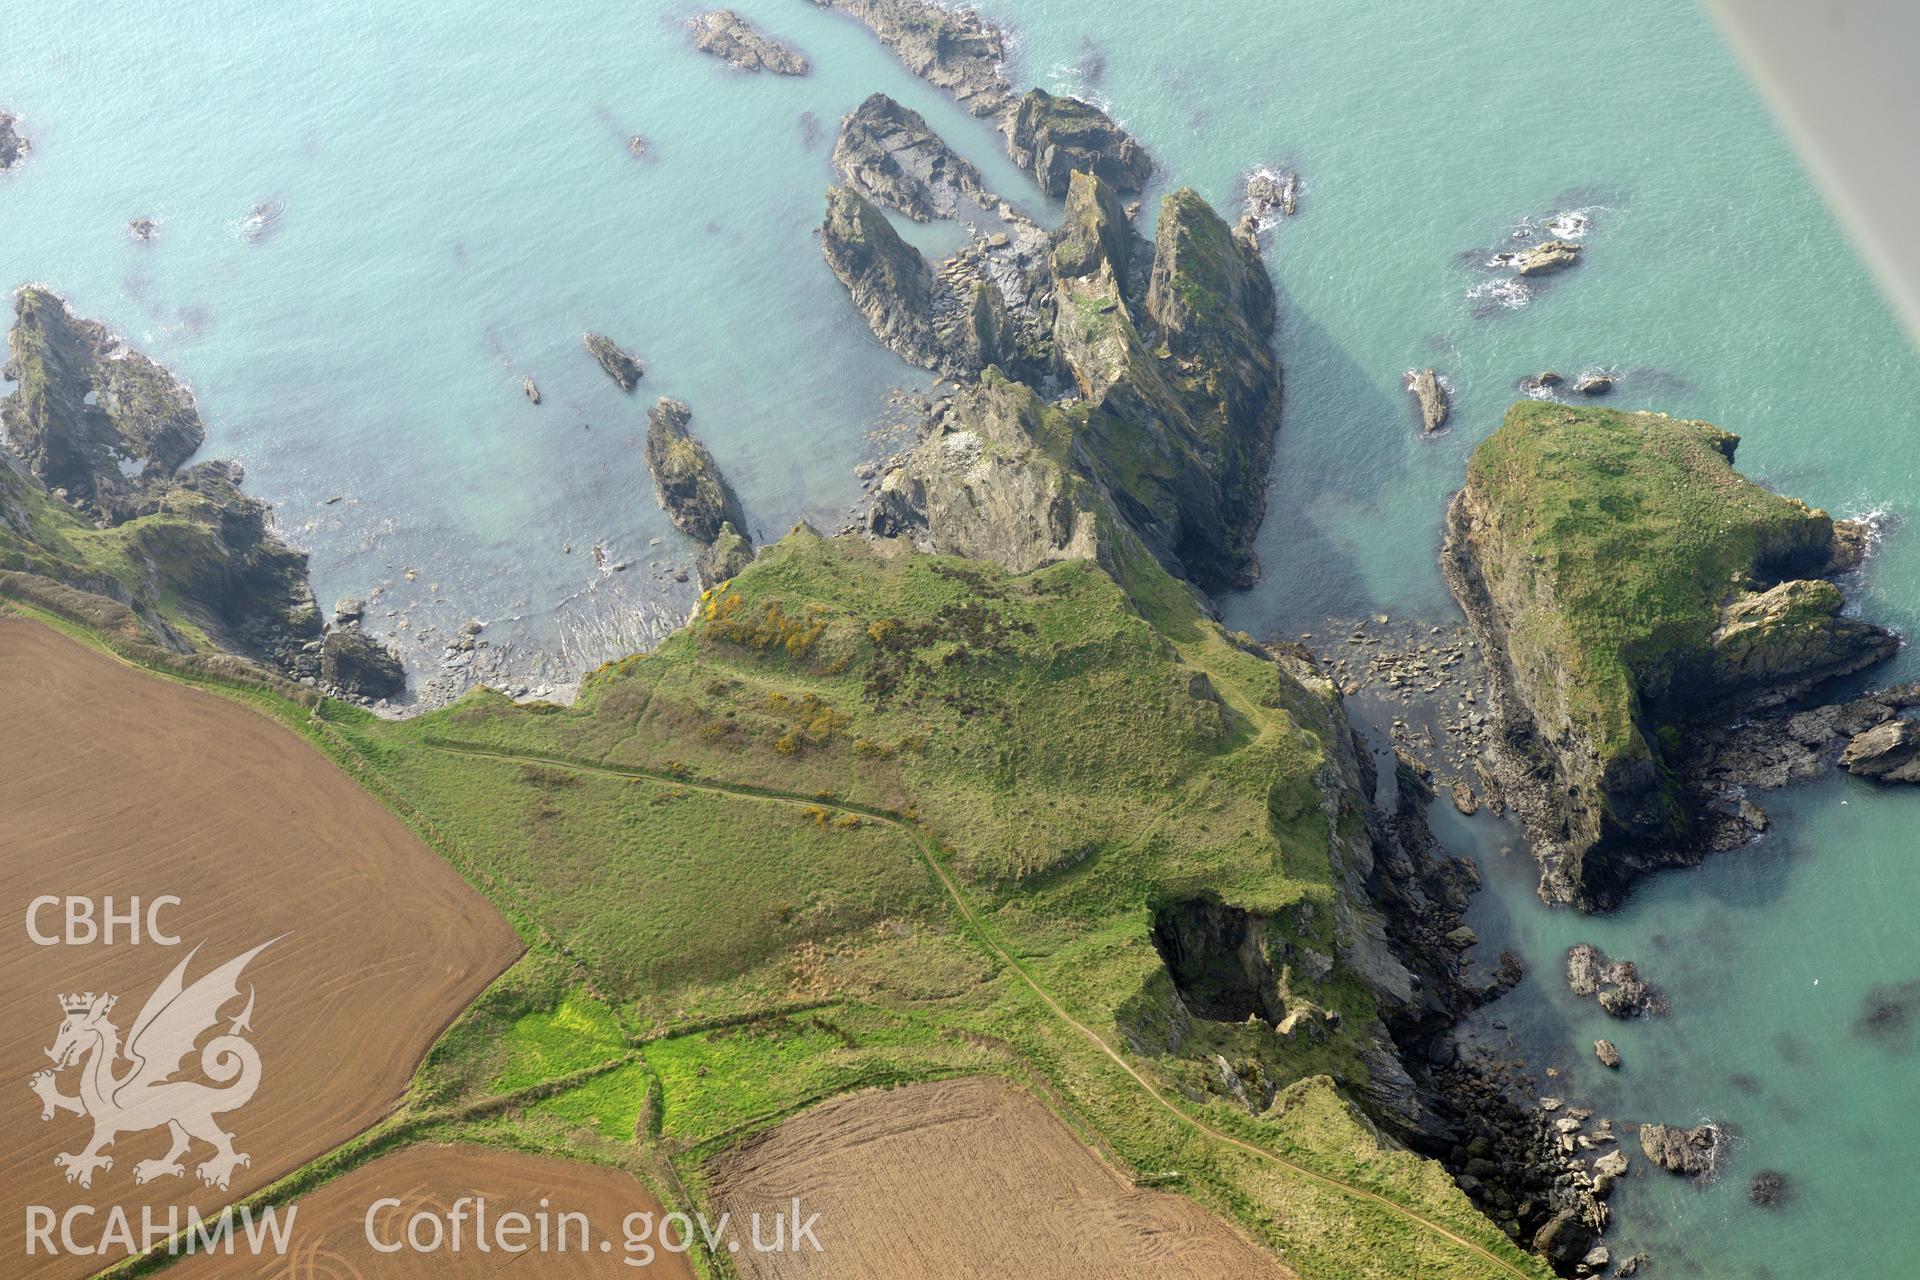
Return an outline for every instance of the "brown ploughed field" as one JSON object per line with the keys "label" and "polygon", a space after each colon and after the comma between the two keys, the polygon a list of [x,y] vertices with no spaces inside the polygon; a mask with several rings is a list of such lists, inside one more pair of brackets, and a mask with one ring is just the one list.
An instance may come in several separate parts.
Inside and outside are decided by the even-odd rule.
{"label": "brown ploughed field", "polygon": [[817,1211],[820,1252],[761,1254],[742,1249],[732,1260],[748,1280],[951,1280],[954,1276],[1030,1280],[1281,1280],[1293,1274],[1197,1203],[1174,1194],[1137,1189],[1107,1166],[1040,1102],[998,1079],[968,1078],[852,1095],[827,1102],[747,1141],[708,1166],[717,1207],[738,1222],[784,1209],[798,1195],[803,1216]]}
{"label": "brown ploughed field", "polygon": [[[192,1206],[207,1215],[365,1129],[400,1099],[420,1058],[440,1032],[522,949],[511,928],[452,869],[353,781],[281,724],[217,696],[143,673],[30,620],[0,617],[0,1093],[6,1149],[0,1156],[0,1275],[85,1276],[121,1254],[26,1256],[26,1206],[95,1206],[98,1215],[75,1224],[80,1244],[99,1237],[111,1206],[123,1207],[139,1230],[141,1206]],[[184,1050],[177,1078],[220,1087],[200,1070],[207,1040],[230,1029],[253,999],[246,1039],[259,1054],[257,1093],[212,1121],[251,1162],[235,1166],[225,1191],[196,1177],[215,1149],[197,1137],[181,1160],[183,1176],[161,1173],[136,1186],[136,1164],[168,1154],[167,1106],[103,1148],[113,1167],[93,1169],[90,1188],[67,1180],[55,1154],[84,1152],[94,1125],[62,1109],[46,1122],[28,1079],[46,1068],[64,1016],[61,995],[112,992],[118,1001],[103,1017],[124,1043],[149,997],[196,945],[186,985],[275,938],[238,976],[233,994]],[[29,903],[42,895],[93,899],[96,923],[109,895],[117,914],[166,894],[182,899],[157,917],[179,946],[117,936],[112,945],[38,945],[28,934]],[[75,1098],[91,1058],[57,1073],[58,1093]],[[42,933],[62,934],[62,908],[36,915]],[[111,1070],[123,1082],[135,1069],[123,1055]]]}
{"label": "brown ploughed field", "polygon": [[[604,1166],[473,1146],[422,1146],[387,1155],[301,1198],[289,1248],[283,1257],[201,1256],[183,1260],[162,1273],[170,1280],[405,1280],[501,1276],[516,1280],[595,1280],[602,1277],[636,1276],[654,1280],[689,1280],[694,1275],[684,1256],[656,1248],[649,1262],[641,1251],[628,1254],[623,1223],[630,1213],[652,1213],[656,1226],[665,1209],[632,1175]],[[484,1199],[489,1244],[498,1244],[501,1216],[519,1212],[530,1220],[525,1253],[481,1252],[476,1246],[472,1203],[463,1206],[459,1251],[453,1250],[449,1213],[462,1198]],[[422,1213],[440,1222],[441,1244],[431,1253],[406,1244],[411,1220]],[[548,1214],[548,1248],[537,1247],[541,1213]],[[561,1213],[583,1215],[591,1235],[583,1236],[578,1219],[562,1224]],[[433,1228],[421,1223],[415,1237],[422,1245],[433,1239]],[[381,1205],[368,1225],[369,1208],[386,1199],[399,1199],[400,1206]],[[368,1240],[369,1233],[381,1246],[402,1245],[398,1252],[383,1252]],[[677,1226],[669,1235],[678,1246]]]}

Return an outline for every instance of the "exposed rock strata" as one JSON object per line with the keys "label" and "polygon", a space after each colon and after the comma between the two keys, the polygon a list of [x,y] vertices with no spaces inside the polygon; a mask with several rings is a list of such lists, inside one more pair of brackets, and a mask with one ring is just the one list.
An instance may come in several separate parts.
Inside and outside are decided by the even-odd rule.
{"label": "exposed rock strata", "polygon": [[1035,87],[1021,101],[1008,130],[1009,153],[1017,164],[1031,172],[1043,190],[1058,199],[1067,196],[1073,173],[1089,173],[1124,195],[1142,190],[1153,175],[1152,160],[1140,145],[1097,106],[1073,98],[1055,96]]}
{"label": "exposed rock strata", "polygon": [[833,165],[843,184],[872,203],[921,222],[959,216],[966,202],[985,208],[997,207],[1001,201],[989,191],[977,169],[934,133],[920,114],[877,92],[844,118],[832,154]]}
{"label": "exposed rock strata", "polygon": [[[919,530],[928,546],[972,549],[1029,568],[1038,556],[1082,553],[1100,542],[1098,510],[1109,509],[1164,565],[1203,588],[1249,584],[1258,573],[1250,543],[1263,513],[1266,475],[1279,408],[1280,372],[1268,344],[1274,320],[1273,292],[1258,254],[1190,190],[1166,198],[1152,251],[1130,227],[1111,187],[1077,174],[1050,256],[1053,358],[1080,394],[1056,404],[994,384],[955,398],[929,429],[943,443],[915,448],[899,475],[884,479],[877,516],[884,527]],[[833,207],[849,210],[854,234],[840,232],[831,213],[824,237],[856,301],[897,349],[924,350],[932,367],[966,366],[945,352],[926,315],[924,264],[859,197],[844,192]],[[1044,504],[942,501],[960,475],[974,492],[1003,482]],[[857,257],[840,246],[866,247]]]}
{"label": "exposed rock strata", "polygon": [[[1706,424],[1525,401],[1509,412],[1507,425],[1476,451],[1467,485],[1452,503],[1443,567],[1488,660],[1500,784],[1525,819],[1542,867],[1542,897],[1587,908],[1612,906],[1641,870],[1696,861],[1723,835],[1719,798],[1696,785],[1706,766],[1686,768],[1699,739],[1889,656],[1899,645],[1892,633],[1844,614],[1842,593],[1822,576],[1850,563],[1852,541],[1826,513],[1758,489],[1731,469],[1737,438]],[[1579,518],[1555,517],[1570,495]]]}
{"label": "exposed rock strata", "polygon": [[1017,375],[1034,376],[1048,361],[1052,305],[1044,274],[1049,238],[1040,227],[1016,215],[1007,221],[1012,233],[975,237],[935,270],[893,227],[872,203],[848,188],[829,189],[827,211],[820,233],[823,255],[878,338],[908,362],[955,377],[969,376],[993,364]]}
{"label": "exposed rock strata", "polygon": [[949,92],[974,116],[997,118],[1010,115],[1018,100],[1000,68],[1006,59],[1005,40],[1000,31],[971,9],[949,8],[929,0],[813,0],[819,7],[837,9],[864,23],[917,76]]}
{"label": "exposed rock strata", "polygon": [[760,32],[750,23],[732,10],[722,9],[699,14],[690,20],[697,48],[720,59],[735,69],[748,72],[766,71],[781,75],[797,76],[807,74],[810,68],[807,58],[797,50]]}
{"label": "exposed rock strata", "polygon": [[1006,59],[1006,40],[999,30],[972,10],[946,7],[931,0],[813,0],[818,5],[843,11],[867,25],[916,75],[949,92],[973,115],[993,120],[1007,138],[1008,154],[1052,196],[1065,196],[1072,171],[1092,172],[1118,189],[1129,192],[1141,189],[1153,173],[1151,159],[1131,136],[1095,105],[1035,89],[1023,97],[1016,94],[1001,69]]}
{"label": "exposed rock strata", "polygon": [[708,448],[690,431],[691,411],[684,403],[663,396],[649,412],[645,454],[658,500],[677,529],[704,545],[699,569],[705,586],[730,577],[752,559],[751,545],[742,531],[747,525],[743,510]]}
{"label": "exposed rock strata", "polygon": [[604,334],[590,331],[583,335],[582,345],[613,381],[625,392],[632,392],[644,374],[644,369],[639,360]]}

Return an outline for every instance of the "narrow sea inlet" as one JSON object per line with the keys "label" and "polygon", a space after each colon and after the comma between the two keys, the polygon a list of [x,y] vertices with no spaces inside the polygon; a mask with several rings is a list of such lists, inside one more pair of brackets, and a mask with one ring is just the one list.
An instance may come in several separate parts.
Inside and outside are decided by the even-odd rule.
{"label": "narrow sea inlet", "polygon": [[[0,284],[45,283],[189,382],[209,428],[202,457],[237,457],[288,538],[309,552],[319,605],[356,596],[431,701],[470,679],[462,628],[478,620],[509,691],[563,689],[596,665],[657,644],[697,605],[697,550],[655,504],[643,455],[647,408],[661,395],[685,402],[764,546],[804,519],[829,535],[860,518],[869,481],[856,470],[901,446],[897,394],[934,386],[877,343],[822,259],[818,237],[838,122],[875,91],[905,103],[1043,227],[1062,216],[983,122],[913,75],[858,22],[799,0],[744,0],[737,11],[807,52],[809,76],[743,75],[693,49],[686,5],[327,4],[267,14],[231,0],[94,8],[15,0],[0,47],[0,103],[33,141],[25,163],[0,178]],[[1843,583],[1859,613],[1911,635],[1920,624],[1920,466],[1912,446],[1920,362],[1704,14],[1678,0],[1622,0],[1561,31],[1539,15],[1447,0],[1418,7],[988,0],[979,9],[1012,35],[1008,79],[1099,102],[1158,160],[1142,231],[1166,190],[1191,185],[1232,221],[1254,172],[1297,173],[1297,212],[1265,230],[1285,388],[1254,587],[1219,597],[1228,626],[1279,641],[1368,614],[1450,628],[1458,619],[1436,564],[1445,507],[1474,448],[1541,371],[1612,378],[1611,405],[1707,420],[1739,434],[1745,473],[1842,516],[1885,515],[1872,557]],[[1920,795],[1832,776],[1770,797],[1771,831],[1754,845],[1644,880],[1611,915],[1545,909],[1518,830],[1436,807],[1441,838],[1483,874],[1470,919],[1487,960],[1510,946],[1530,976],[1475,1017],[1472,1037],[1618,1128],[1716,1121],[1734,1135],[1720,1178],[1694,1185],[1636,1162],[1614,1198],[1613,1256],[1647,1250],[1659,1276],[1899,1276],[1920,1249],[1905,1160],[1920,1140],[1920,952],[1911,929]],[[1620,1022],[1567,992],[1564,953],[1583,941],[1635,961],[1670,997],[1667,1016]],[[1499,256],[1548,235],[1580,245],[1578,266],[1524,277]],[[1402,379],[1434,367],[1452,399],[1445,429],[1424,436]],[[581,348],[585,331],[607,334],[645,366],[626,394]],[[958,230],[900,222],[901,234],[938,258]],[[1788,1179],[1780,1205],[1750,1203],[1748,1180],[1765,1168]],[[1873,682],[1920,676],[1904,650]],[[1602,1036],[1621,1050],[1618,1072],[1592,1056]]]}

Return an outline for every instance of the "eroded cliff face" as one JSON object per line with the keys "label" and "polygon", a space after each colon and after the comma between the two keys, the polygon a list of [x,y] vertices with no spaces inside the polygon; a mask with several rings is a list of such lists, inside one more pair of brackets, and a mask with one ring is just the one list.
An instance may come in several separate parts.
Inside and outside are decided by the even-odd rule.
{"label": "eroded cliff face", "polygon": [[[1257,252],[1190,190],[1166,198],[1157,241],[1151,248],[1131,228],[1111,187],[1085,174],[1075,174],[1065,218],[1049,249],[1051,350],[1059,374],[1078,394],[1053,401],[992,371],[954,398],[932,422],[927,439],[883,482],[876,531],[924,530],[926,546],[994,559],[1020,571],[1051,558],[1090,553],[1119,524],[1167,568],[1202,591],[1251,583],[1258,574],[1250,544],[1263,514],[1266,476],[1279,409],[1280,373],[1267,345],[1274,322],[1273,294]],[[997,312],[982,313],[982,349],[996,346]]]}
{"label": "eroded cliff face", "polygon": [[0,472],[0,568],[44,581],[15,583],[44,606],[71,613],[81,592],[126,608],[158,647],[182,653],[216,647],[269,663],[297,678],[327,679],[322,621],[308,583],[306,555],[277,536],[267,504],[242,492],[239,464],[211,460],[181,469],[205,437],[192,393],[164,368],[97,323],[77,316],[52,292],[32,285],[17,292],[6,374],[20,389],[0,405],[0,422],[14,456]]}
{"label": "eroded cliff face", "polygon": [[1782,704],[1828,679],[1867,667],[1898,648],[1891,632],[1843,614],[1843,594],[1822,576],[1857,562],[1853,532],[1818,510],[1753,485],[1730,466],[1739,438],[1703,423],[1529,402],[1511,411],[1504,427],[1476,450],[1466,486],[1451,505],[1444,567],[1482,645],[1492,679],[1505,789],[1527,819],[1543,866],[1542,897],[1591,909],[1613,905],[1641,870],[1696,860],[1704,849],[1702,802],[1673,768],[1691,735],[1742,710]]}
{"label": "eroded cliff face", "polygon": [[1165,198],[1150,263],[1118,209],[1117,195],[1099,179],[1076,172],[1053,260],[1057,296],[1054,341],[1059,363],[1080,391],[1081,402],[1068,410],[1076,420],[1073,456],[1108,493],[1148,546],[1174,571],[1207,590],[1251,585],[1259,572],[1250,546],[1261,519],[1280,401],[1280,372],[1268,346],[1274,323],[1273,292],[1254,244],[1235,235],[1196,193],[1184,189]]}

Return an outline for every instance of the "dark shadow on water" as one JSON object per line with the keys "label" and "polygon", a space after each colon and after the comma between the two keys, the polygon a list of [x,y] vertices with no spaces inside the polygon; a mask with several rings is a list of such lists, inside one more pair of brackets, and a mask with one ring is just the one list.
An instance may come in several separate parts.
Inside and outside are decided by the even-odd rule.
{"label": "dark shadow on water", "polygon": [[[1398,613],[1403,602],[1379,602],[1369,597],[1352,555],[1313,526],[1312,506],[1349,501],[1362,510],[1407,470],[1402,451],[1375,447],[1384,424],[1403,423],[1406,405],[1381,393],[1370,377],[1311,316],[1295,309],[1285,285],[1275,282],[1279,333],[1275,343],[1283,368],[1283,407],[1268,484],[1266,516],[1255,541],[1262,568],[1262,580],[1248,591],[1223,593],[1218,600],[1231,625],[1265,637],[1314,629],[1328,617],[1371,612],[1387,603]],[[1312,394],[1303,401],[1294,384],[1303,377],[1311,380]],[[1424,556],[1438,553],[1437,534],[1433,545],[1411,553]],[[1329,406],[1337,406],[1338,421],[1325,420]]]}

